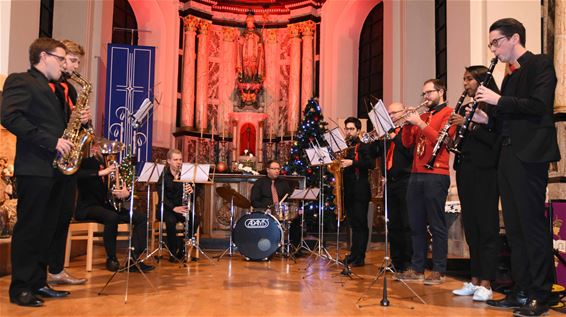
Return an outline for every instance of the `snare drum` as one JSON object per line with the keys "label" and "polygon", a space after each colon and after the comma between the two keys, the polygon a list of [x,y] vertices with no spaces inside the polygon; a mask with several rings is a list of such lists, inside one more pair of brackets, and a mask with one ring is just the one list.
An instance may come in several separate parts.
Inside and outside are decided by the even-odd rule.
{"label": "snare drum", "polygon": [[240,216],[233,229],[233,241],[242,255],[248,259],[255,260],[263,260],[267,259],[280,247],[283,234],[279,221],[271,215],[261,212],[254,212]]}
{"label": "snare drum", "polygon": [[290,221],[294,219],[299,215],[298,210],[298,205],[295,203],[291,203],[283,202],[285,203],[280,203],[275,205],[272,210],[271,213],[273,215],[280,221]]}

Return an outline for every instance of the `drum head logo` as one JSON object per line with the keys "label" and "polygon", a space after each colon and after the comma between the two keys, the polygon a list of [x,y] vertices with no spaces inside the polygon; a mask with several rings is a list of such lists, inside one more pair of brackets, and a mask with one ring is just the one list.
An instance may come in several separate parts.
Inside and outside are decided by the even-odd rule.
{"label": "drum head logo", "polygon": [[251,218],[253,219],[247,219],[245,222],[245,227],[249,229],[254,229],[267,228],[269,225],[269,219],[255,218]]}

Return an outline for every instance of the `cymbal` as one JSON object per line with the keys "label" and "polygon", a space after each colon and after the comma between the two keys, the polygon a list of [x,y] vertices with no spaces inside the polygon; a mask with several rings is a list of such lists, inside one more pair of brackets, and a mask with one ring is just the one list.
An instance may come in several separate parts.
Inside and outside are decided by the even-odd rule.
{"label": "cymbal", "polygon": [[115,140],[110,140],[100,137],[102,138],[97,138],[94,142],[94,144],[99,146],[100,148],[100,152],[103,154],[116,154],[124,150],[125,146],[122,142]]}
{"label": "cymbal", "polygon": [[222,187],[217,187],[216,190],[217,194],[227,201],[232,201],[232,197],[233,198],[233,202],[235,206],[245,209],[250,208],[251,204],[249,200],[239,193],[233,189],[229,187],[225,186],[220,186]]}

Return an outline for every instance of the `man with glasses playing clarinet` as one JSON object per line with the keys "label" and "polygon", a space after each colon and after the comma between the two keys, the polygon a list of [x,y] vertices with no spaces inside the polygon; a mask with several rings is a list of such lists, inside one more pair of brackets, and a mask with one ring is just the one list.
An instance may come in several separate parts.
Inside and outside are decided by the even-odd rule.
{"label": "man with glasses playing clarinet", "polygon": [[494,112],[489,120],[494,120],[501,144],[497,171],[507,239],[511,250],[511,269],[515,287],[504,299],[487,301],[488,305],[500,308],[515,309],[514,316],[539,316],[547,313],[553,280],[553,248],[549,221],[545,214],[545,203],[549,164],[560,160],[560,156],[553,116],[554,97],[557,80],[552,62],[547,56],[534,54],[525,48],[526,38],[526,30],[520,22],[509,17],[495,22],[489,28],[489,47],[493,54],[502,62],[507,63],[508,71],[501,85],[501,95],[485,87],[479,86],[476,95],[476,100],[494,105]]}

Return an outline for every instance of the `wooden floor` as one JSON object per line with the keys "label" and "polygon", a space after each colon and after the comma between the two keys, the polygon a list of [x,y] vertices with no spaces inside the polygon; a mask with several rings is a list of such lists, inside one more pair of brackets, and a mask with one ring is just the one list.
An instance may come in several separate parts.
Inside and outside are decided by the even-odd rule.
{"label": "wooden floor", "polygon": [[[451,294],[451,290],[460,287],[462,282],[449,277],[444,284],[437,286],[425,286],[421,284],[409,284],[428,304],[421,304],[402,283],[390,281],[388,291],[391,304],[388,308],[380,306],[383,284],[381,278],[370,288],[382,262],[382,245],[377,245],[368,254],[366,267],[352,269],[357,276],[353,279],[340,275],[341,268],[314,257],[299,258],[295,264],[292,260],[275,257],[271,262],[246,262],[240,255],[211,262],[203,258],[184,267],[164,261],[157,264],[156,270],[145,274],[157,289],[153,289],[140,273],[131,273],[129,277],[128,300],[125,304],[125,284],[126,273],[118,273],[102,295],[97,295],[111,275],[105,268],[102,246],[95,246],[97,256],[93,272],[85,273],[85,257],[74,258],[68,271],[78,277],[85,277],[89,279],[86,285],[58,287],[72,292],[66,299],[47,299],[42,308],[24,308],[9,303],[8,292],[10,276],[0,277],[0,316],[205,316],[412,316],[511,316],[511,312],[491,309],[482,303],[474,303],[470,297],[456,297]],[[206,252],[212,256],[220,253],[215,251]],[[560,315],[551,311],[551,315]]]}

